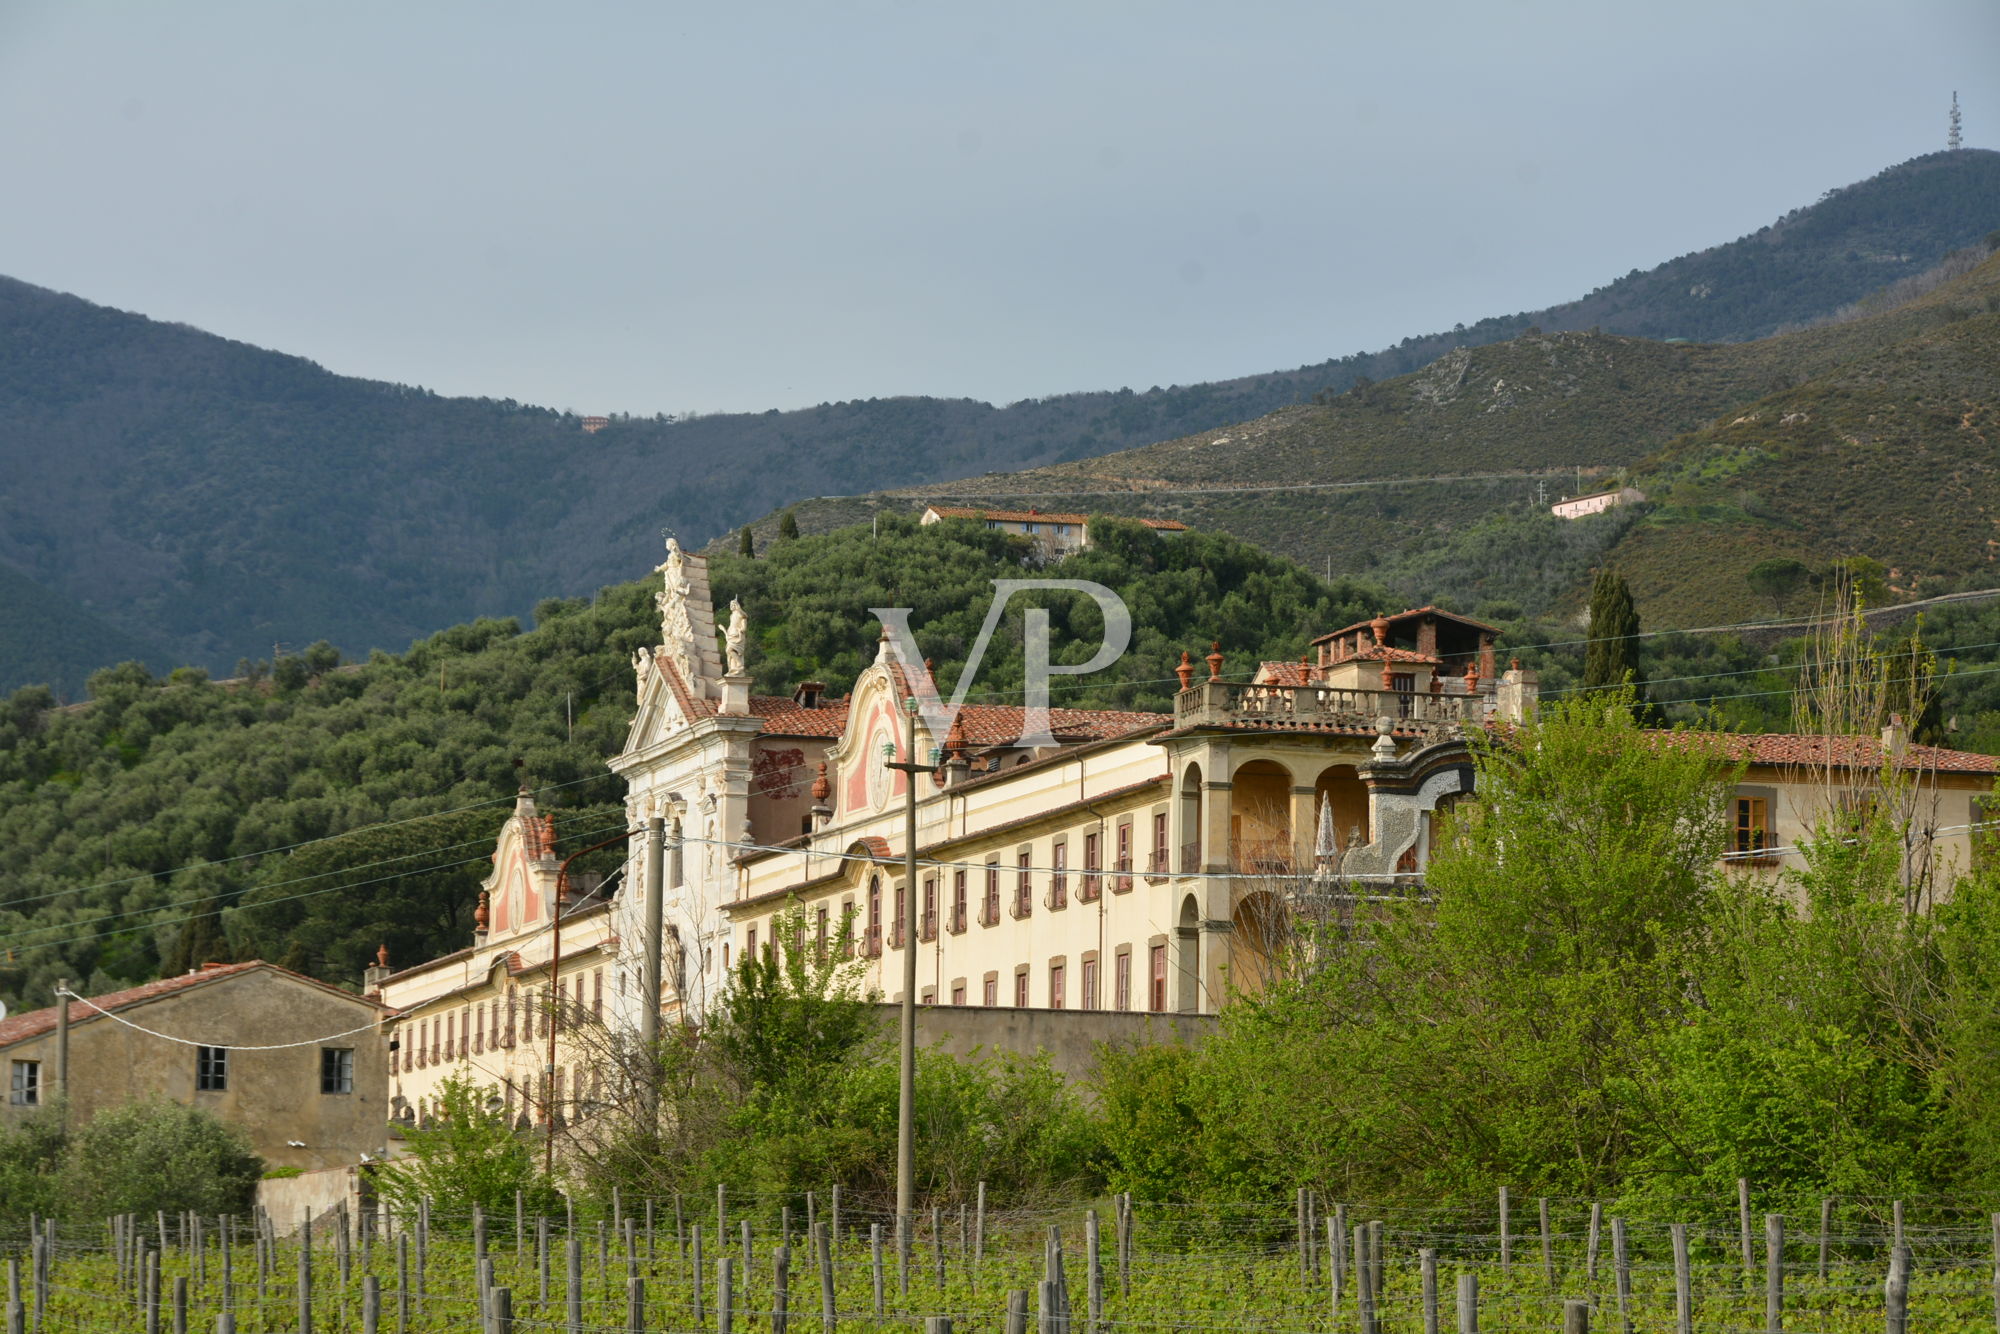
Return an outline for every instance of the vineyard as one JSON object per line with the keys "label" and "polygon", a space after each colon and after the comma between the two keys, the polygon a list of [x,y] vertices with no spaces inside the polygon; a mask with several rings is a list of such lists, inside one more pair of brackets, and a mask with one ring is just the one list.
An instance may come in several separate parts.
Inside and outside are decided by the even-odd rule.
{"label": "vineyard", "polygon": [[1307,1334],[1457,1331],[1939,1331],[1995,1330],[2000,1311],[2000,1214],[1938,1201],[1826,1200],[1813,1218],[1753,1215],[1747,1188],[1735,1202],[1688,1202],[1688,1221],[1627,1220],[1574,1200],[1497,1200],[1484,1209],[1330,1207],[1303,1192],[1289,1211],[1198,1211],[1108,1198],[1100,1209],[996,1211],[983,1202],[922,1213],[902,1232],[887,1218],[842,1208],[838,1195],[735,1214],[729,1201],[643,1201],[559,1215],[335,1212],[313,1219],[122,1216],[87,1229],[45,1221],[0,1243],[8,1265],[7,1334],[47,1331],[375,1331],[544,1330],[807,1334],[904,1329],[1053,1334]]}

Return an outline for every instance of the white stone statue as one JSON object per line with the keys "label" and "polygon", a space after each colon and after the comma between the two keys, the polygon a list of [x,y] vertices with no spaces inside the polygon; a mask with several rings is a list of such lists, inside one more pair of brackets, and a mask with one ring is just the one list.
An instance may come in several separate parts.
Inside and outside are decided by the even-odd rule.
{"label": "white stone statue", "polygon": [[745,652],[748,629],[747,615],[738,598],[732,598],[730,606],[730,618],[725,631],[725,642],[728,674],[734,676],[742,675],[745,670]]}

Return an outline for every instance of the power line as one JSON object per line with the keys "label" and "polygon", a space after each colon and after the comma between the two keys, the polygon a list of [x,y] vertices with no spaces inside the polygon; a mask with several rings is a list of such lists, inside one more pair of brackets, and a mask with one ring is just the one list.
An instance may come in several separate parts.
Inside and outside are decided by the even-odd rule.
{"label": "power line", "polygon": [[299,1042],[257,1045],[216,1043],[191,1040],[161,1033],[139,1025],[97,1005],[89,999],[67,989],[61,989],[55,994],[80,1002],[101,1015],[129,1028],[153,1038],[181,1045],[239,1052],[274,1051],[321,1045],[327,1042],[365,1032],[377,1030],[387,1019],[387,1015],[356,1028]]}
{"label": "power line", "polygon": [[[346,883],[236,906],[235,911],[250,911],[327,894],[366,887],[411,876],[446,870],[485,861],[484,855],[454,860],[356,882]],[[11,948],[40,949],[101,937],[105,932],[93,929],[66,938],[30,942],[22,945],[6,942]],[[218,915],[223,910],[219,908],[154,920],[144,925],[157,927],[183,924],[207,916]],[[93,928],[106,922],[157,911],[153,909],[137,909],[98,917],[88,924]],[[576,837],[588,837],[625,827],[618,825],[583,832]],[[74,924],[62,923],[39,929],[53,929]]]}
{"label": "power line", "polygon": [[[33,903],[72,893],[82,893],[150,880],[169,878],[182,872],[210,866],[222,866],[397,827],[415,822],[458,814],[517,799],[517,795],[510,797],[498,797],[460,807],[380,822],[280,846],[209,861],[190,863],[177,867],[69,888],[36,897],[11,900],[2,907],[10,908],[17,903]],[[585,783],[604,781],[608,775],[600,774],[533,789],[530,795],[551,792]]]}

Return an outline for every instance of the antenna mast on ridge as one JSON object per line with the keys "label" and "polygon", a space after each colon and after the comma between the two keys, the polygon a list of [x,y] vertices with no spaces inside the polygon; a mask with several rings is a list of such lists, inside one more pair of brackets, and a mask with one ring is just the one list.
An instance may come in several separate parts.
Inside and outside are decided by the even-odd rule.
{"label": "antenna mast on ridge", "polygon": [[1961,124],[1961,113],[1956,92],[1954,90],[1949,115],[1949,129],[1947,145],[1949,151],[1958,151],[1962,146]]}

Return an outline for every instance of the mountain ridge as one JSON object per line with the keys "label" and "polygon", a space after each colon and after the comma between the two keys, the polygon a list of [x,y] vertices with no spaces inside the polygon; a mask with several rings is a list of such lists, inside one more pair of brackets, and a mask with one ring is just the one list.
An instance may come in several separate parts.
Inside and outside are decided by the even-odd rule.
{"label": "mountain ridge", "polygon": [[[523,612],[541,597],[613,583],[646,561],[666,528],[697,544],[803,496],[862,493],[903,482],[952,483],[986,472],[1059,464],[1220,428],[1426,363],[1451,344],[1485,345],[1541,321],[1554,327],[1560,307],[1494,319],[1365,354],[1208,384],[1058,395],[1005,405],[909,396],[680,420],[617,417],[592,436],[576,416],[505,400],[446,398],[416,387],[339,377],[309,361],[8,280],[0,280],[0,467],[12,481],[0,498],[0,564],[82,618],[150,648],[148,661],[226,670],[235,659],[326,637],[350,653],[401,645],[457,620]],[[1617,280],[1571,306],[1613,333],[1625,325],[1814,319],[1999,224],[1984,203],[2000,196],[2000,153],[1965,150],[1911,160],[1804,207],[1755,234]],[[0,639],[0,689],[48,669]],[[79,684],[78,668],[58,662],[65,689]]]}

